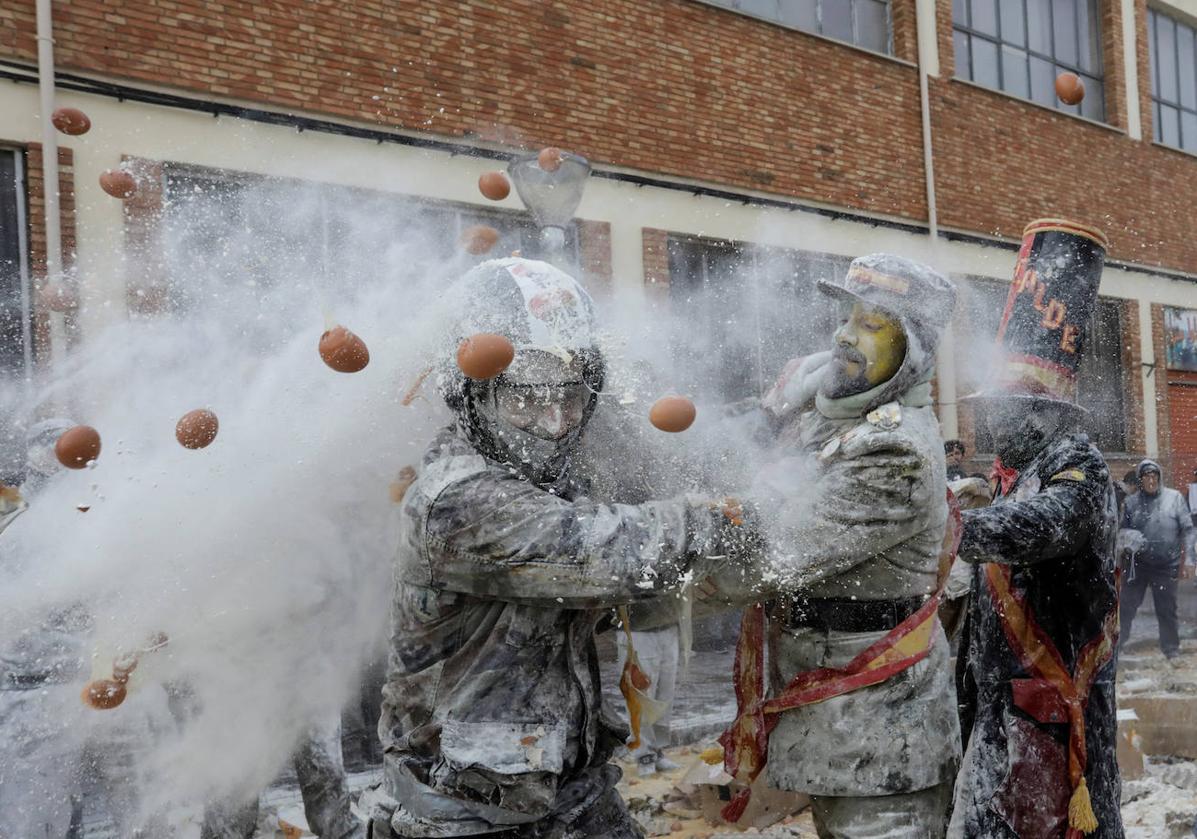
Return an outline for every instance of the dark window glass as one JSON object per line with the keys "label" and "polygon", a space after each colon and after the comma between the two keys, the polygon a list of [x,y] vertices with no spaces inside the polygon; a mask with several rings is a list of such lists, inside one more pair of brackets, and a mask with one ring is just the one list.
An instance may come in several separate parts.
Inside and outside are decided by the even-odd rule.
{"label": "dark window glass", "polygon": [[[999,89],[1044,105],[1097,120],[1104,120],[1104,102],[1096,0],[968,0],[967,6],[954,6],[954,34],[967,36],[969,62],[956,60],[957,75],[983,85]],[[1083,105],[1067,106],[1055,96],[1054,83],[1058,74],[1067,70],[1090,79]],[[958,50],[964,38],[953,37]]]}
{"label": "dark window glass", "polygon": [[966,33],[959,31],[955,31],[953,35],[956,75],[965,78],[972,78],[970,66],[971,56],[969,45],[969,37]]}
{"label": "dark window glass", "polygon": [[1178,27],[1177,36],[1177,60],[1179,83],[1179,99],[1181,107],[1197,110],[1197,75],[1194,71],[1197,66],[1195,62],[1194,41],[1194,30],[1186,26]]}
{"label": "dark window glass", "polygon": [[1056,72],[1052,64],[1036,56],[1030,56],[1031,97],[1034,102],[1044,105],[1066,107],[1062,103],[1058,103],[1054,87]]}
{"label": "dark window glass", "polygon": [[1148,10],[1148,40],[1151,65],[1153,112],[1155,116],[1154,137],[1155,141],[1191,151],[1197,150],[1197,98],[1197,32],[1190,26],[1155,10]]}
{"label": "dark window glass", "polygon": [[1157,52],[1158,94],[1161,99],[1171,102],[1177,102],[1177,69],[1176,28],[1174,23],[1171,19],[1161,15],[1157,15]]}
{"label": "dark window glass", "polygon": [[853,41],[863,47],[879,52],[886,52],[888,45],[888,9],[885,3],[874,0],[856,0],[856,36]]}
{"label": "dark window glass", "polygon": [[1022,0],[998,0],[1000,14],[1001,38],[1005,43],[1024,48],[1026,44],[1024,20],[1024,10]]}
{"label": "dark window glass", "polygon": [[686,324],[672,336],[675,361],[679,369],[679,389],[726,401],[764,394],[790,358],[830,347],[836,310],[831,300],[814,289],[817,279],[842,276],[849,259],[738,243],[678,237],[669,238],[670,302],[677,323]]}
{"label": "dark window glass", "polygon": [[1180,146],[1179,109],[1160,103],[1160,141],[1167,145]]}
{"label": "dark window glass", "polygon": [[1052,22],[1050,0],[1026,0],[1029,46],[1030,50],[1046,55],[1051,55]]}
{"label": "dark window glass", "polygon": [[974,31],[995,37],[998,35],[998,18],[995,0],[969,0],[971,13],[971,27]]}
{"label": "dark window glass", "polygon": [[821,34],[851,42],[853,33],[852,10],[852,4],[846,0],[821,0]]}
{"label": "dark window glass", "polygon": [[1030,99],[1029,74],[1026,52],[1007,46],[1002,46],[1002,59],[1003,89],[1017,96]]}
{"label": "dark window glass", "polygon": [[996,43],[984,38],[973,36],[972,41],[972,66],[973,80],[981,84],[999,89],[998,49]]}
{"label": "dark window glass", "polygon": [[814,32],[818,32],[818,10],[816,0],[781,0],[779,22],[792,27]]}
{"label": "dark window glass", "polygon": [[1185,110],[1181,112],[1181,147],[1186,151],[1197,152],[1197,113]]}
{"label": "dark window glass", "polygon": [[889,0],[702,0],[711,5],[721,6],[777,23],[834,38],[872,50],[889,54],[891,50]]}
{"label": "dark window glass", "polygon": [[30,338],[30,323],[26,290],[25,265],[22,252],[26,233],[22,230],[24,191],[20,152],[9,149],[0,149],[0,381],[10,381],[23,377],[27,372],[27,343]]}

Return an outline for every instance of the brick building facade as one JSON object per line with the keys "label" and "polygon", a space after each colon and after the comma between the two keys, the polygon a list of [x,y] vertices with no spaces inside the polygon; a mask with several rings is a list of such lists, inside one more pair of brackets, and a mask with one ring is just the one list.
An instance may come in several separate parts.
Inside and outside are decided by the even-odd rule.
{"label": "brick building facade", "polygon": [[[1119,465],[1149,454],[1182,471],[1197,465],[1184,429],[1197,420],[1172,410],[1183,373],[1167,371],[1164,309],[1197,309],[1197,245],[1188,230],[1197,159],[1160,134],[1159,56],[1169,54],[1144,0],[1068,0],[1071,24],[1053,18],[1049,38],[1035,23],[1041,0],[997,4],[983,0],[719,0],[600,0],[596,2],[331,3],[287,0],[271,3],[129,2],[117,9],[102,0],[54,2],[54,34],[61,100],[91,113],[97,128],[81,138],[59,137],[80,200],[63,202],[64,228],[76,231],[80,265],[90,267],[73,334],[83,340],[109,317],[155,311],[155,229],[172,172],[230,171],[376,188],[452,208],[466,218],[482,200],[471,188],[476,175],[516,151],[554,144],[587,156],[596,168],[574,235],[586,281],[600,294],[676,308],[687,305],[677,289],[696,287],[678,266],[703,264],[701,284],[772,283],[778,258],[789,272],[833,270],[851,255],[884,248],[931,261],[954,276],[985,309],[1009,280],[1017,237],[1028,219],[1065,215],[1102,227],[1112,242],[1103,286],[1108,324],[1089,393],[1099,413],[1118,414],[1099,431]],[[17,0],[0,8],[0,76],[0,142],[27,158],[30,248],[36,250],[40,194],[34,187],[39,138],[33,0]],[[984,322],[961,310],[951,357],[941,362],[940,411],[946,433],[978,444],[971,415],[954,401],[973,384],[962,360]],[[1037,78],[1074,65],[1092,78],[1093,96],[1076,114],[1038,96]],[[1171,23],[1179,83],[1176,112],[1186,125],[1184,32],[1197,20],[1197,3],[1151,6]],[[132,160],[151,187],[120,208],[94,185],[99,172]],[[927,72],[930,149],[925,149],[919,66]],[[245,145],[248,139],[279,151],[268,160]],[[1025,94],[1019,93],[1017,67],[1030,67]],[[981,57],[1001,53],[995,78]],[[88,306],[119,293],[122,306]],[[1016,5],[1023,24],[1010,24],[1003,15]],[[511,198],[498,206],[517,217],[520,204]],[[50,330],[36,330],[42,356]],[[139,252],[135,277],[124,256]]]}

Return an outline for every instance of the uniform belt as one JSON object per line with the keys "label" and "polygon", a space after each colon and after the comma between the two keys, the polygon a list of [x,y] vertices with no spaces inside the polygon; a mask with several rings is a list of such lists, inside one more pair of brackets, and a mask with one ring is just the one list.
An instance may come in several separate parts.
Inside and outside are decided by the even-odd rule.
{"label": "uniform belt", "polygon": [[923,596],[903,599],[878,601],[841,599],[796,599],[788,610],[787,627],[792,628],[811,628],[826,631],[855,632],[878,632],[893,629],[928,602]]}

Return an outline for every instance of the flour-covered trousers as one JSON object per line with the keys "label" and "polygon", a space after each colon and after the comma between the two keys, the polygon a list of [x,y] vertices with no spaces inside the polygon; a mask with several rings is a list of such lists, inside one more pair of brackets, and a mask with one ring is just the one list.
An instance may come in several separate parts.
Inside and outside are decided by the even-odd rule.
{"label": "flour-covered trousers", "polygon": [[[632,753],[636,757],[650,754],[669,745],[671,713],[678,673],[679,653],[679,628],[675,623],[665,628],[632,632],[632,641],[642,670],[649,676],[651,683],[646,693],[652,699],[663,704],[665,708],[663,715],[653,725],[641,727],[641,746]],[[617,637],[621,670],[626,658],[626,635],[620,631]]]}
{"label": "flour-covered trousers", "polygon": [[953,784],[949,781],[921,791],[883,796],[839,797],[812,796],[812,811],[818,836],[822,839],[943,839],[947,831],[948,812],[952,798]]}

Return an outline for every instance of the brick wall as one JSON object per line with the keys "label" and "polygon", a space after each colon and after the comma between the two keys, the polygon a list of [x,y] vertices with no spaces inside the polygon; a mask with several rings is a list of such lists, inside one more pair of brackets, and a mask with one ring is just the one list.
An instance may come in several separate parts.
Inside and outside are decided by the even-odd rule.
{"label": "brick wall", "polygon": [[670,280],[670,274],[668,250],[668,232],[663,230],[642,228],[644,281],[650,300],[656,303],[667,303]]}
{"label": "brick wall", "polygon": [[612,291],[612,279],[610,225],[606,222],[583,220],[577,220],[576,225],[578,241],[580,276],[583,284],[593,297],[600,299],[610,298]]}
{"label": "brick wall", "polygon": [[[450,136],[497,136],[534,146],[549,143],[569,147],[594,159],[887,214],[924,217],[917,77],[911,65],[690,0],[600,0],[585,3],[520,0],[397,4],[374,0],[345,3],[281,0],[275,3],[174,1],[169,4],[75,0],[55,5],[56,57],[59,67],[230,98]],[[34,61],[34,0],[13,0],[0,14],[0,52]],[[901,53],[913,55],[913,0],[898,0],[895,44]]]}
{"label": "brick wall", "polygon": [[[168,4],[75,0],[55,5],[56,57],[62,68],[187,89],[198,93],[448,136],[500,138],[513,144],[567,146],[595,160],[916,220],[926,218],[916,71],[911,65],[691,0],[471,1],[437,4],[284,0],[270,4],[176,0]],[[1058,113],[952,80],[951,0],[938,0],[937,19],[943,78],[931,80],[940,222],[947,227],[1017,237],[1025,221],[1043,214],[1069,214],[1103,226],[1111,236],[1113,257],[1197,272],[1197,240],[1190,236],[1182,207],[1197,188],[1197,160]],[[1126,125],[1120,2],[1100,0],[1108,111],[1113,126]],[[16,0],[0,9],[0,54],[34,61],[34,0]],[[911,61],[917,57],[914,0],[893,0],[894,56]],[[1151,136],[1144,0],[1137,0],[1138,61],[1145,136]]]}

